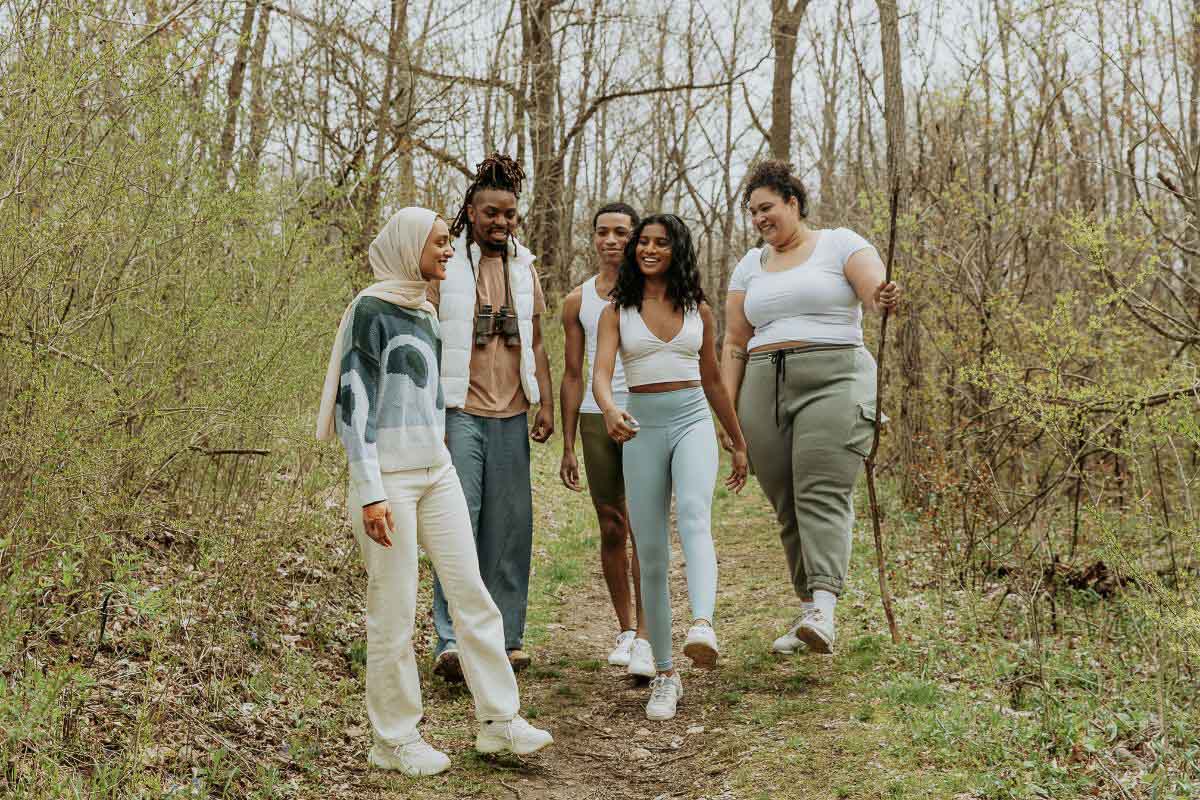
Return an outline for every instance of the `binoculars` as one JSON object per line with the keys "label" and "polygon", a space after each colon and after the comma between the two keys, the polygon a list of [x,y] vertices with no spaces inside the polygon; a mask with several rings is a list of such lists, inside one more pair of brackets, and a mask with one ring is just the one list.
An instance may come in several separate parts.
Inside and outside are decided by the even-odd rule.
{"label": "binoculars", "polygon": [[506,347],[519,347],[520,341],[518,320],[512,309],[507,306],[502,306],[495,312],[490,304],[482,304],[476,316],[474,328],[476,346],[483,346],[487,344],[490,337],[497,335],[503,335]]}

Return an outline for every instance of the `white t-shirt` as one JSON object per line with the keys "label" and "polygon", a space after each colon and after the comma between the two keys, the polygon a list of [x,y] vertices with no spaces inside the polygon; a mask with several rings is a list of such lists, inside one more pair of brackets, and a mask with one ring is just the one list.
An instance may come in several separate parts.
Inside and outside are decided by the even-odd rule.
{"label": "white t-shirt", "polygon": [[845,264],[854,253],[873,246],[865,239],[850,229],[819,229],[816,244],[810,257],[800,265],[780,272],[769,272],[762,269],[763,249],[752,248],[736,266],[730,281],[728,292],[745,292],[744,312],[755,333],[747,345],[748,350],[779,342],[794,341],[828,344],[863,344],[861,303],[844,273]]}

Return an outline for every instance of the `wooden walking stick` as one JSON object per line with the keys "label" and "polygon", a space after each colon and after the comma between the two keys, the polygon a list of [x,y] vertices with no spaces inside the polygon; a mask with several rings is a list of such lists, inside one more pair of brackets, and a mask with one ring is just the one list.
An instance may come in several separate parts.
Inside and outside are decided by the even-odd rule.
{"label": "wooden walking stick", "polygon": [[[900,58],[899,15],[896,0],[876,0],[880,16],[880,30],[885,90],[885,118],[887,138],[887,163],[890,191],[889,216],[889,241],[884,282],[891,282],[896,248],[898,210],[901,199],[901,177],[904,161],[904,99]],[[880,343],[877,352],[877,396],[875,426],[872,446],[865,462],[865,467],[872,518],[881,600],[893,642],[898,644],[900,640],[892,606],[892,599],[887,579],[886,562],[875,482],[875,459],[879,444],[882,413],[883,379],[887,325],[890,313],[886,308],[881,319]]]}
{"label": "wooden walking stick", "polygon": [[[882,414],[883,376],[887,327],[890,310],[885,308],[881,321],[880,342],[877,351],[877,396],[872,446],[864,463],[872,520],[881,600],[893,642],[898,644],[900,640],[892,606],[892,599],[887,577],[886,562],[875,482],[875,459],[879,444]],[[893,185],[890,202],[889,244],[885,273],[885,283],[891,281],[893,270],[899,195],[899,187]]]}

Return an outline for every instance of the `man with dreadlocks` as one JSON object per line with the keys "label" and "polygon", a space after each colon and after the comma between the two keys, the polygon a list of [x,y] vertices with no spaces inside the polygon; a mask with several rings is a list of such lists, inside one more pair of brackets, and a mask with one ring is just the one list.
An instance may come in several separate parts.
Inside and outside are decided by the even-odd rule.
{"label": "man with dreadlocks", "polygon": [[[532,544],[532,509],[529,438],[544,444],[554,432],[554,408],[549,363],[543,347],[540,317],[547,308],[530,251],[516,240],[517,202],[525,175],[517,161],[495,152],[480,163],[452,229],[455,254],[446,266],[447,276],[429,290],[430,301],[438,308],[443,340],[441,379],[446,408],[446,441],[467,500],[483,580],[503,618],[505,645],[513,669],[522,670],[531,661],[523,646]],[[452,681],[462,680],[455,630],[439,580],[434,582],[434,619],[438,637],[434,673]],[[527,417],[531,404],[540,404],[530,432]]]}

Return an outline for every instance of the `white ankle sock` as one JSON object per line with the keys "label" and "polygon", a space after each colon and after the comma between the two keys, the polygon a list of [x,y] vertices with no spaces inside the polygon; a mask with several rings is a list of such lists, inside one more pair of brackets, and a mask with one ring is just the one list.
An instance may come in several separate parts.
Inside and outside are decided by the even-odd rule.
{"label": "white ankle sock", "polygon": [[813,593],[813,602],[816,608],[818,609],[831,621],[834,617],[834,613],[837,601],[837,596],[830,592],[823,590],[815,590]]}

